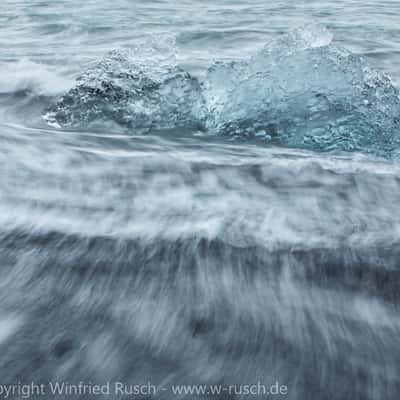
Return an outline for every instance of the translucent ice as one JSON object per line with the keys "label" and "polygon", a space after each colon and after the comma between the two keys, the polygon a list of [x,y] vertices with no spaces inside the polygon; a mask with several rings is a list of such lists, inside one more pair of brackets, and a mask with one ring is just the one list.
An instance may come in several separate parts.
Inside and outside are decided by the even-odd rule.
{"label": "translucent ice", "polygon": [[273,41],[247,61],[216,63],[210,66],[203,83],[177,66],[174,38],[153,39],[131,50],[115,51],[81,75],[76,86],[62,97],[46,116],[48,122],[63,126],[95,125],[110,121],[139,133],[183,127],[201,129],[209,133],[224,135],[241,140],[253,139],[285,146],[306,148],[323,151],[336,150],[369,152],[380,156],[399,157],[400,100],[399,92],[384,74],[371,70],[362,58],[346,50],[331,45],[332,36],[325,28],[312,26],[296,30]]}

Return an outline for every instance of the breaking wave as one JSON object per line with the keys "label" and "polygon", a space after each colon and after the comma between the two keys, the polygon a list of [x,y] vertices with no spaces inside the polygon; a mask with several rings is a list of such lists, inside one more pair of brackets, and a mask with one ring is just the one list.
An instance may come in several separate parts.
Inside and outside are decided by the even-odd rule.
{"label": "breaking wave", "polygon": [[7,311],[0,315],[0,340],[4,381],[13,382],[20,378],[77,381],[82,377],[98,382],[118,380],[121,376],[129,382],[191,382],[228,384],[279,380],[290,385],[291,399],[375,399],[378,392],[384,399],[397,399],[400,386],[398,375],[400,321],[398,317],[400,216],[396,209],[400,201],[399,165],[371,160],[355,154],[334,157],[288,149],[209,143],[183,146],[154,136],[136,138],[53,134],[54,130],[25,133],[11,127],[3,139],[0,153],[1,227],[0,254],[2,262],[1,301]]}
{"label": "breaking wave", "polygon": [[23,59],[13,63],[6,64],[0,68],[0,95],[6,95],[18,93],[29,93],[35,96],[55,96],[61,94],[73,86],[73,81],[65,75],[61,74],[59,70],[47,65],[34,62],[28,59]]}
{"label": "breaking wave", "polygon": [[331,44],[332,35],[323,28],[314,26],[296,30],[269,44],[247,61],[217,62],[210,67],[203,79],[192,76],[178,66],[174,37],[152,38],[130,50],[113,51],[79,77],[75,86],[47,111],[45,118],[49,123],[59,127],[95,127],[109,121],[136,133],[146,133],[177,128],[195,128],[210,134],[227,135],[233,139],[244,140],[255,139],[263,142],[322,151],[338,150],[347,151],[361,151],[393,159],[399,157],[400,99],[399,92],[388,77],[372,69],[358,56]]}

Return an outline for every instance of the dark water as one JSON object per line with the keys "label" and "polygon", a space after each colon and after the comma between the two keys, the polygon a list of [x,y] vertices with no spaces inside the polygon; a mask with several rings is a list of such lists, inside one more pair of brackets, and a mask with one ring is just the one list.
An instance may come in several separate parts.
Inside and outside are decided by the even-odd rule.
{"label": "dark water", "polygon": [[[223,1],[66,1],[2,0],[0,14],[0,398],[7,398],[6,387],[16,389],[8,398],[23,398],[23,384],[45,384],[46,394],[30,393],[29,398],[212,398],[229,399],[263,398],[368,400],[400,398],[400,213],[400,99],[397,87],[400,81],[400,4],[396,1],[311,1],[307,2]],[[49,382],[112,384],[118,381],[128,385],[152,383],[157,393],[139,395],[71,393],[51,395]],[[276,382],[287,387],[287,395],[251,395],[239,390],[189,395],[173,393],[173,385],[245,385],[261,383],[268,387]]]}

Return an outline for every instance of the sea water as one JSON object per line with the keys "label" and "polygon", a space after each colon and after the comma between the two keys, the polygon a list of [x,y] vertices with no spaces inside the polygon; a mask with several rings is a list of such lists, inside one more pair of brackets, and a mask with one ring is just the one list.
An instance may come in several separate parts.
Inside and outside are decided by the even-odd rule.
{"label": "sea water", "polygon": [[[400,96],[400,3],[396,1],[201,1],[85,1],[3,0],[0,5],[0,387],[17,398],[24,388],[41,388],[28,393],[44,398],[218,398],[361,399],[398,399],[400,395],[400,271],[398,263],[400,255]],[[94,387],[114,388],[117,384],[136,391],[92,391]],[[54,387],[79,388],[55,394],[50,391]]]}

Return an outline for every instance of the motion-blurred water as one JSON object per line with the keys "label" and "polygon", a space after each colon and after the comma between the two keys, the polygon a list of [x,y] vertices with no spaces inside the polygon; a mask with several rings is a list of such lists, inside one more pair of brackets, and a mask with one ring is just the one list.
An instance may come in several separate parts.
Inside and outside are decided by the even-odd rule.
{"label": "motion-blurred water", "polygon": [[[397,87],[400,82],[400,4],[397,0],[379,1],[266,1],[85,1],[3,0],[0,6],[0,398],[5,398],[5,385],[58,382],[103,384],[118,381],[128,384],[151,383],[162,389],[148,396],[119,395],[60,394],[55,398],[181,398],[170,389],[176,384],[235,385],[279,383],[288,387],[287,395],[269,397],[296,399],[398,399],[400,395],[400,212],[400,99]],[[225,391],[219,395],[204,393],[193,398],[245,399],[265,397]],[[7,398],[22,398],[17,392]]]}

